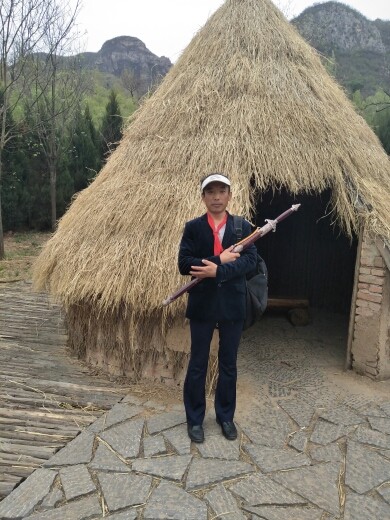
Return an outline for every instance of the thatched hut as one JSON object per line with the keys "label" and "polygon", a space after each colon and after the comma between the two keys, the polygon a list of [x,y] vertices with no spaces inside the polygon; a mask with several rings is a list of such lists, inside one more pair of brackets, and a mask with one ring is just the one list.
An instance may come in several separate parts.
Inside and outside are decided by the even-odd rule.
{"label": "thatched hut", "polygon": [[[155,92],[132,117],[122,141],[92,184],[77,196],[35,265],[35,286],[48,289],[62,301],[66,310],[70,346],[79,356],[110,370],[131,375],[178,379],[188,353],[188,337],[184,322],[185,297],[164,309],[160,303],[185,280],[177,273],[176,256],[184,222],[202,213],[198,180],[211,171],[226,172],[234,184],[234,203],[230,210],[254,219],[271,218],[293,200],[304,203],[299,215],[290,219],[264,250],[270,271],[270,291],[272,295],[306,296],[313,305],[351,313],[348,362],[360,371],[380,378],[390,374],[389,335],[389,254],[390,232],[389,161],[376,136],[354,109],[339,85],[329,76],[316,52],[304,41],[270,0],[227,0],[196,35]],[[283,256],[283,267],[277,260]]]}

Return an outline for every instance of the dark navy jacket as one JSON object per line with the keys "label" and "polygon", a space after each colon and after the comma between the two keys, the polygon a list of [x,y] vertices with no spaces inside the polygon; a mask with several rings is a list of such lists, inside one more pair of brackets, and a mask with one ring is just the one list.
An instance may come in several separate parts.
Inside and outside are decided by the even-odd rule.
{"label": "dark navy jacket", "polygon": [[[246,309],[246,290],[245,275],[256,267],[257,251],[255,244],[244,250],[236,261],[221,265],[220,256],[213,256],[214,242],[213,233],[207,221],[207,213],[186,223],[180,246],[178,262],[181,275],[188,275],[192,266],[203,266],[202,259],[210,260],[218,265],[216,278],[205,278],[189,292],[186,318],[204,321],[212,320],[219,321],[239,321],[245,319]],[[229,213],[222,244],[224,250],[238,241],[234,228],[233,218]],[[242,239],[251,234],[251,225],[243,219],[242,228]]]}

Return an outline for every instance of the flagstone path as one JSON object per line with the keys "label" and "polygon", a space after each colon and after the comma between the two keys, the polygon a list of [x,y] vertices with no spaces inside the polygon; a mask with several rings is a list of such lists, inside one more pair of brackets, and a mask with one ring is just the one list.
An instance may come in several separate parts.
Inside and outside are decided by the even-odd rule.
{"label": "flagstone path", "polygon": [[12,518],[78,520],[90,519],[175,520],[247,519],[284,520],[390,520],[390,383],[376,383],[343,371],[345,323],[334,316],[319,314],[308,327],[294,329],[283,316],[266,317],[257,327],[246,332],[240,351],[237,422],[240,437],[232,443],[223,438],[214,418],[211,398],[205,424],[205,444],[191,444],[186,433],[185,419],[181,403],[167,403],[129,394],[81,432],[76,438],[56,453],[0,503],[0,519]]}

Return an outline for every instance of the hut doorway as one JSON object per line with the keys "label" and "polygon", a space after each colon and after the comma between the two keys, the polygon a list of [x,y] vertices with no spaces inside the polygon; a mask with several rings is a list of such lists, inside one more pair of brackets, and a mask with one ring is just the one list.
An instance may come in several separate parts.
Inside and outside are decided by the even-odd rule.
{"label": "hut doorway", "polygon": [[345,235],[335,221],[335,215],[330,212],[331,191],[327,190],[319,194],[301,194],[294,196],[283,189],[279,192],[267,191],[258,199],[256,207],[256,224],[262,227],[266,218],[272,219],[296,203],[302,203],[299,211],[279,225],[276,233],[270,233],[258,242],[259,251],[269,268],[269,297],[275,299],[308,300],[310,309],[321,310],[345,316],[345,329],[347,334],[354,280],[354,275],[358,241],[357,237],[350,238]]}

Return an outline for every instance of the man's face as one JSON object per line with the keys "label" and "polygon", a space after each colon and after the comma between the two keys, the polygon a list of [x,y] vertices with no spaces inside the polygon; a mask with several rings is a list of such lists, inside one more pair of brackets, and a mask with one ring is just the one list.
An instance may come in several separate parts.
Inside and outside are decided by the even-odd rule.
{"label": "man's face", "polygon": [[228,204],[231,199],[231,193],[228,185],[218,182],[212,182],[204,189],[204,193],[202,195],[202,199],[208,211],[211,215],[218,216],[224,214]]}

